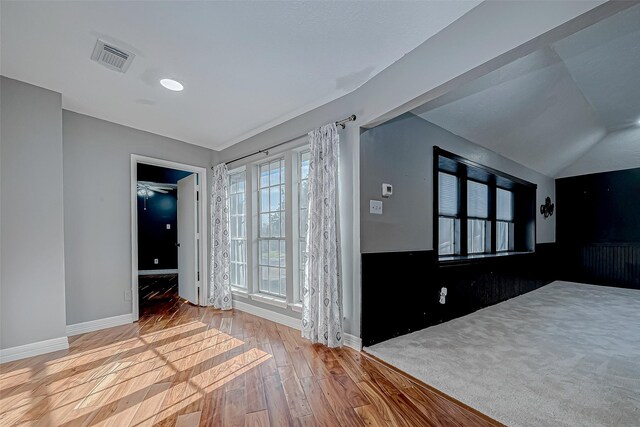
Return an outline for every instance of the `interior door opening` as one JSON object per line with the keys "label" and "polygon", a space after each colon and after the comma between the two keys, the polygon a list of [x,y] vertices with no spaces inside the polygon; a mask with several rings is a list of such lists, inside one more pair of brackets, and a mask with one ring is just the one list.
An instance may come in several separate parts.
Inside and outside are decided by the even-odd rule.
{"label": "interior door opening", "polygon": [[147,158],[132,158],[132,184],[135,195],[135,204],[132,198],[132,309],[135,319],[170,309],[174,306],[186,302],[196,305],[205,305],[204,243],[201,238],[204,221],[201,177],[206,175],[205,169]]}

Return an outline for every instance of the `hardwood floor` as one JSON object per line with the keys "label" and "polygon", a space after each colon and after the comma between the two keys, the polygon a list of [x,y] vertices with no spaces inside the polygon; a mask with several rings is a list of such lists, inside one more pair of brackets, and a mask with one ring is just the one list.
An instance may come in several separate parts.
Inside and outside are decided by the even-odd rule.
{"label": "hardwood floor", "polygon": [[138,277],[139,299],[139,313],[140,317],[151,315],[155,313],[159,313],[172,306],[178,301],[178,274],[163,274],[161,275],[146,275]]}
{"label": "hardwood floor", "polygon": [[311,344],[300,337],[299,331],[236,310],[227,312],[193,306],[171,298],[143,316],[138,323],[71,337],[69,350],[35,357],[0,365],[0,425],[75,426],[101,425],[108,426],[195,426],[199,425],[256,426],[318,425],[323,426],[486,426],[499,424],[461,405],[360,353],[348,348],[333,349]]}

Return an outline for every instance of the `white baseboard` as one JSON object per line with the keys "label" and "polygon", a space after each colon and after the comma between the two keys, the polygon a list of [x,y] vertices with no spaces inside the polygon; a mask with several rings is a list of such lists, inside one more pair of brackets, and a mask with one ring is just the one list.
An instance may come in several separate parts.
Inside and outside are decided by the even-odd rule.
{"label": "white baseboard", "polygon": [[234,299],[233,302],[233,308],[269,320],[273,321],[298,330],[301,330],[301,320],[296,318],[279,313]]}
{"label": "white baseboard", "polygon": [[133,318],[132,314],[126,314],[124,315],[115,316],[76,324],[68,325],[66,329],[68,336],[72,336],[95,331],[112,327],[128,324],[133,322]]}
{"label": "white baseboard", "polygon": [[176,274],[178,274],[178,270],[176,269],[159,269],[157,270],[138,270],[138,276],[153,275]]}
{"label": "white baseboard", "polygon": [[362,341],[360,337],[357,337],[353,335],[347,334],[345,332],[343,339],[344,345],[353,349],[360,351],[362,350]]}
{"label": "white baseboard", "polygon": [[56,351],[65,350],[69,348],[68,340],[66,336],[62,337],[46,340],[5,349],[0,349],[0,363],[4,363],[25,358]]}
{"label": "white baseboard", "polygon": [[[280,324],[299,330],[301,330],[301,320],[296,318],[279,313],[243,302],[233,299],[233,308]],[[362,343],[360,338],[349,334],[344,334],[343,339],[344,345],[354,349],[357,351],[361,351],[362,347]]]}

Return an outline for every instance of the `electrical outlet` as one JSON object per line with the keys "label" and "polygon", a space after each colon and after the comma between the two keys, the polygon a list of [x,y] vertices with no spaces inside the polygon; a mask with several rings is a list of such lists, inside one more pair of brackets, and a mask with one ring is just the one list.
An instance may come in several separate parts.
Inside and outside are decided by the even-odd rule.
{"label": "electrical outlet", "polygon": [[159,263],[159,259],[154,259],[154,264],[158,264]]}
{"label": "electrical outlet", "polygon": [[376,200],[370,200],[370,213],[373,214],[382,215],[383,204],[382,201]]}
{"label": "electrical outlet", "polygon": [[445,304],[446,302],[447,289],[446,287],[442,287],[441,289],[439,301],[440,304]]}
{"label": "electrical outlet", "polygon": [[124,300],[127,301],[131,301],[132,297],[132,291],[129,289],[124,291]]}

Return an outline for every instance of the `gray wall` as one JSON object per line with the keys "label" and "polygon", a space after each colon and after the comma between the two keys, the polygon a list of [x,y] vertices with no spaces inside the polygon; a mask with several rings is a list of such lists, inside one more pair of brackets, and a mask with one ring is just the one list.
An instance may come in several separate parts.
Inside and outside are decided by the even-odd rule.
{"label": "gray wall", "polygon": [[63,199],[63,153],[61,95],[44,89],[0,76],[0,99],[1,215],[1,250],[2,268],[0,276],[1,325],[0,348],[4,349],[54,338],[66,337]]}
{"label": "gray wall", "polygon": [[212,150],[64,110],[62,114],[64,145],[64,190],[66,290],[67,306],[67,324],[74,324],[119,315],[132,313],[131,302],[125,299],[125,292],[131,288],[130,155],[136,154],[203,167],[208,167],[216,155]]}
{"label": "gray wall", "polygon": [[[543,204],[546,195],[555,200],[555,187],[554,180],[470,142],[416,116],[408,113],[393,120],[363,132],[360,141],[360,206],[361,252],[383,252],[433,249],[432,211],[433,205],[433,149],[435,145],[481,164],[529,181],[538,185],[537,204]],[[538,243],[555,242],[555,215],[546,220],[538,214],[536,235]],[[369,203],[370,199],[383,200],[383,215],[369,214]],[[381,183],[392,184],[394,192],[391,198],[381,199]]]}

